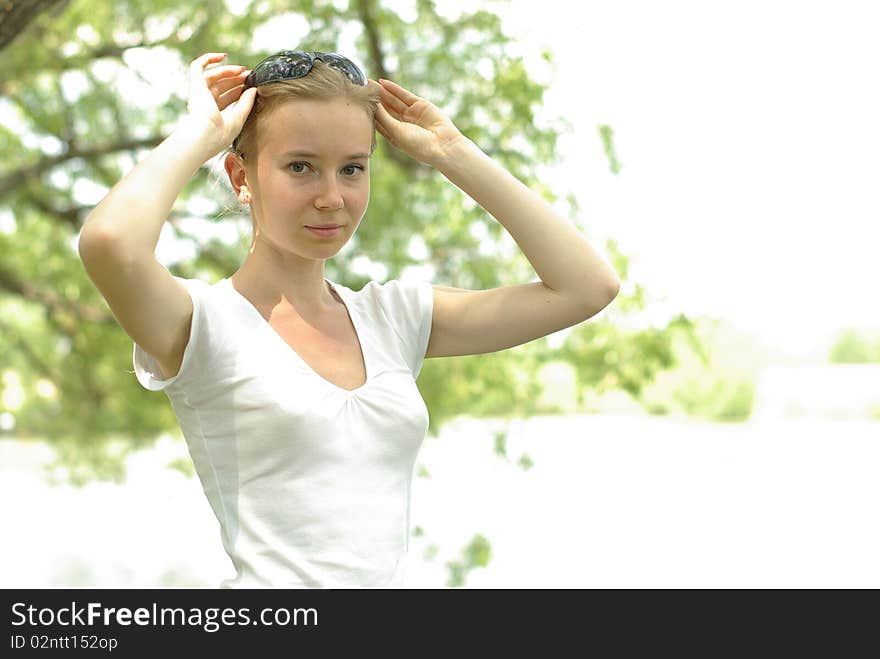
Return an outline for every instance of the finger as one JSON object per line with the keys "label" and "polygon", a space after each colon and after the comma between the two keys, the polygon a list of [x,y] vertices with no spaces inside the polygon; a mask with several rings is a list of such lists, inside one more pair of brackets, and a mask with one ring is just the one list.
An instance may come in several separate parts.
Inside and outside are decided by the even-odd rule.
{"label": "finger", "polygon": [[239,65],[229,65],[206,70],[204,73],[204,77],[206,81],[213,82],[228,77],[237,76],[247,69],[243,66]]}
{"label": "finger", "polygon": [[377,130],[382,136],[384,138],[388,141],[392,143],[393,143],[393,141],[389,134],[381,125],[377,125]]}
{"label": "finger", "polygon": [[206,83],[204,77],[204,70],[207,65],[211,63],[220,61],[227,56],[225,53],[207,53],[193,60],[190,65],[190,97],[193,98],[201,95]]}
{"label": "finger", "polygon": [[395,96],[402,100],[407,106],[411,105],[421,98],[410,92],[399,85],[387,79],[379,79],[380,84],[382,84],[383,88],[391,92]]}
{"label": "finger", "polygon": [[240,98],[240,97],[244,91],[244,86],[241,84],[231,88],[216,96],[216,99],[218,107],[221,111]]}
{"label": "finger", "polygon": [[390,135],[394,129],[394,123],[396,120],[389,115],[380,105],[376,113],[374,123],[378,132],[385,138],[391,140]]}
{"label": "finger", "polygon": [[381,110],[384,117],[395,120],[397,122],[403,122],[407,121],[405,117],[405,111],[398,111],[383,99],[381,103],[376,107]]}
{"label": "finger", "polygon": [[190,65],[190,70],[200,72],[209,64],[221,61],[228,55],[225,53],[206,53],[193,60]]}
{"label": "finger", "polygon": [[[221,110],[239,98],[246,90],[242,80],[237,84],[222,92],[216,95],[217,104]],[[247,89],[256,89],[254,86]]]}
{"label": "finger", "polygon": [[376,114],[376,118],[381,125],[386,128],[392,128],[399,124],[399,120],[390,114],[384,106],[380,104],[377,107]]}
{"label": "finger", "polygon": [[239,96],[235,105],[230,111],[230,120],[239,126],[243,125],[252,109],[257,93],[257,87],[251,87]]}
{"label": "finger", "polygon": [[246,70],[233,76],[222,78],[221,79],[209,84],[209,88],[211,89],[215,96],[223,94],[230,90],[243,84],[249,72]]}
{"label": "finger", "polygon": [[380,97],[380,99],[387,108],[398,117],[402,117],[406,111],[408,107],[404,102],[396,97],[386,89],[383,88]]}
{"label": "finger", "polygon": [[383,111],[385,116],[390,117],[394,119],[399,122],[405,121],[403,115],[392,109],[385,106],[380,106]]}

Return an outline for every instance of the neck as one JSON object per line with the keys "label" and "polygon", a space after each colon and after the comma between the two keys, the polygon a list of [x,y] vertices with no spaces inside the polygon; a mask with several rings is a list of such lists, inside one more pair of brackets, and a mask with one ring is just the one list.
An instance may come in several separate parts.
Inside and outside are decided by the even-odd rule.
{"label": "neck", "polygon": [[291,307],[303,315],[324,313],[335,309],[338,303],[334,294],[325,281],[324,259],[309,259],[290,254],[281,255],[278,251],[261,248],[261,243],[256,241],[243,265],[229,278],[239,293],[244,293],[255,305],[271,309],[277,306]]}

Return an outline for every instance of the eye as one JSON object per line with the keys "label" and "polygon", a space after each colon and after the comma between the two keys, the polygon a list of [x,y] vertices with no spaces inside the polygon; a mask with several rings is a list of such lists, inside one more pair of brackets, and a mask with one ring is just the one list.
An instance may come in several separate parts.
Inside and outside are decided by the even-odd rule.
{"label": "eye", "polygon": [[351,164],[351,165],[346,166],[343,171],[353,169],[356,171],[351,172],[351,176],[356,174],[358,170],[363,171],[364,171],[365,168],[363,166],[355,164]]}
{"label": "eye", "polygon": [[302,161],[297,161],[290,163],[290,167],[294,173],[302,173],[305,171],[296,169],[299,165],[300,166],[310,167],[309,163]]}

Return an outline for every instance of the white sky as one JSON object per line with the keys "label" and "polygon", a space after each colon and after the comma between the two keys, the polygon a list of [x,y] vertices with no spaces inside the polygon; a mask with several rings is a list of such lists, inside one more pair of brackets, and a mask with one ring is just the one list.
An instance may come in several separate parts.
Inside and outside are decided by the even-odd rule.
{"label": "white sky", "polygon": [[[759,332],[770,341],[807,346],[833,329],[850,325],[880,325],[880,307],[875,303],[880,261],[873,257],[879,243],[877,182],[880,178],[880,93],[877,81],[880,47],[870,2],[744,1],[733,3],[619,1],[574,3],[561,0],[534,2],[514,0],[505,14],[522,40],[550,46],[559,65],[551,84],[554,113],[565,115],[577,128],[566,148],[570,158],[554,183],[577,192],[588,233],[616,238],[635,264],[632,275],[658,297],[667,297],[669,309],[724,316],[740,327]],[[616,177],[609,173],[595,126],[605,123],[613,127],[618,156],[625,169]]]}

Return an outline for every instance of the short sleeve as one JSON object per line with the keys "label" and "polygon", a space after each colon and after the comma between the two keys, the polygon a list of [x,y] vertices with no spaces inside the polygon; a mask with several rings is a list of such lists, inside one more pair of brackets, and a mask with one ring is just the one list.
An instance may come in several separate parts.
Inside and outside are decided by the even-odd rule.
{"label": "short sleeve", "polygon": [[209,339],[206,335],[209,324],[206,319],[207,311],[206,298],[210,288],[207,283],[197,279],[187,279],[174,276],[189,292],[193,305],[193,313],[190,330],[190,336],[185,349],[181,365],[177,375],[163,380],[157,374],[162,372],[155,358],[135,342],[133,348],[133,358],[134,372],[139,383],[146,389],[152,391],[164,390],[174,384],[182,385],[186,381],[191,379],[209,363]]}
{"label": "short sleeve", "polygon": [[402,344],[403,352],[415,380],[418,376],[424,360],[431,331],[433,310],[433,287],[430,282],[410,282],[398,280],[392,280],[384,284],[385,295],[384,303],[386,312]]}

